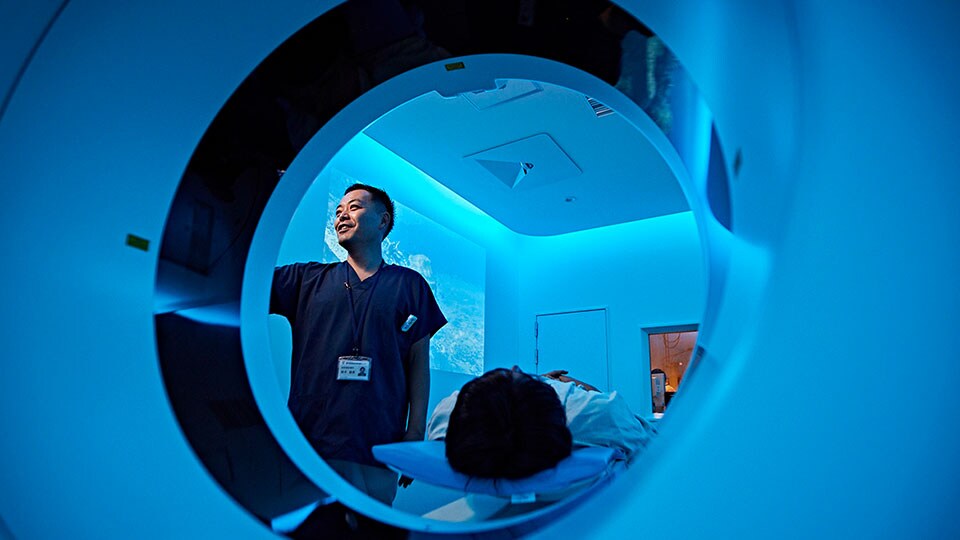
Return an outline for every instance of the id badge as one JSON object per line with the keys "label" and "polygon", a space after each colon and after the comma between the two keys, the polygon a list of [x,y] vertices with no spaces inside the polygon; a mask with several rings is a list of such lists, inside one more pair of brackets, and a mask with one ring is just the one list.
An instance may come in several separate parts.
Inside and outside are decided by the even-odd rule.
{"label": "id badge", "polygon": [[337,380],[370,381],[370,372],[372,360],[370,357],[358,356],[340,356],[338,362]]}

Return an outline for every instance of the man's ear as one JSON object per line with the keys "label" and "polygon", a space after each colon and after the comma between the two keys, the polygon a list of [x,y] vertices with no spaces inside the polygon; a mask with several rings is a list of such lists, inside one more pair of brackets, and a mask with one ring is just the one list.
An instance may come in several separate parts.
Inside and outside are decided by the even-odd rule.
{"label": "man's ear", "polygon": [[381,218],[379,226],[380,230],[385,230],[389,225],[390,221],[392,217],[390,213],[386,211],[381,213]]}

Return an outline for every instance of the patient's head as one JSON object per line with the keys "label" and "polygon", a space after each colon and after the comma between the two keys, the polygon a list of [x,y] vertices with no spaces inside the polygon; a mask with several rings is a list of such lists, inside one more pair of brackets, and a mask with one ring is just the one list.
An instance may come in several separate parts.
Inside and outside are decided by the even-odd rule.
{"label": "patient's head", "polygon": [[548,385],[518,370],[495,369],[467,383],[461,390],[450,417],[446,437],[446,455],[452,467],[459,472],[473,476],[486,477],[520,478],[553,467],[572,452],[572,436],[566,425],[566,414],[556,392]]}

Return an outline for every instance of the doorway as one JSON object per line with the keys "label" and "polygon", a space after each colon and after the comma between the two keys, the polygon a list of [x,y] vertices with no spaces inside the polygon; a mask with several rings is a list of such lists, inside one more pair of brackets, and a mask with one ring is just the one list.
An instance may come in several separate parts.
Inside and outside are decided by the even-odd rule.
{"label": "doorway", "polygon": [[606,309],[595,309],[558,313],[536,315],[536,373],[541,374],[554,370],[560,369],[569,371],[571,376],[590,384],[603,391],[609,391],[606,325]]}
{"label": "doorway", "polygon": [[678,390],[690,365],[696,346],[698,334],[698,326],[693,324],[643,329],[648,353],[651,378],[651,405],[654,413],[663,413]]}

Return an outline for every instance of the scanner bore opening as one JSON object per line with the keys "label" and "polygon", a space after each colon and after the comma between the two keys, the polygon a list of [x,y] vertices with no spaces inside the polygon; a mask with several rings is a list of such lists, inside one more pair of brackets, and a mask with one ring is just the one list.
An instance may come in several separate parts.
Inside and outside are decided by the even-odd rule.
{"label": "scanner bore opening", "polygon": [[[291,136],[289,107],[298,94],[273,78],[291,65],[302,65],[301,49],[311,33],[331,26],[335,9],[311,23],[278,48],[241,85],[224,106],[201,141],[183,177],[172,206],[162,242],[158,288],[178,291],[181,304],[155,316],[160,364],[171,403],[193,449],[217,481],[239,504],[266,523],[308,499],[328,496],[319,488],[284,494],[275,475],[257,475],[242,480],[237,474],[237,458],[253,468],[269,462],[290,476],[285,481],[303,480],[302,448],[291,451],[289,441],[278,441],[271,417],[252,382],[250,362],[244,359],[251,336],[238,324],[212,323],[196,313],[215,308],[235,314],[238,322],[252,294],[241,294],[253,282],[269,291],[269,280],[253,269],[257,261],[274,260],[279,240],[275,223],[286,223],[296,203],[275,204],[279,180],[290,186],[293,174],[298,173],[300,196],[317,169],[297,171],[301,155],[322,166],[348,138],[394,106],[434,88],[416,77],[432,68],[452,73],[477,73],[487,87],[494,78],[530,78],[574,89],[587,87],[638,126],[651,120],[632,102],[608,86],[599,89],[596,78],[570,66],[536,58],[509,56],[460,60],[471,69],[451,71],[443,60],[419,67],[400,65],[401,77],[367,92],[363,82],[330,94],[335,99],[320,103],[301,122],[300,137]],[[338,498],[364,513],[378,512],[377,519],[416,531],[477,531],[512,526],[526,530],[531,523],[517,520],[451,528],[378,507],[349,487]],[[319,83],[327,81],[332,70],[343,69],[344,57],[337,49],[328,50]],[[253,246],[255,234],[273,236],[273,248]],[[685,184],[685,191],[696,216],[698,208],[695,189]],[[388,95],[387,86],[408,92],[406,99]],[[679,178],[686,176],[681,157],[674,155]],[[274,257],[260,258],[261,250],[272,251]],[[367,111],[361,111],[357,97],[362,95]],[[311,460],[329,471],[315,455]],[[419,58],[430,62],[433,51]],[[272,206],[284,217],[277,220]],[[468,82],[463,90],[477,89]],[[335,135],[324,141],[323,132]]]}

